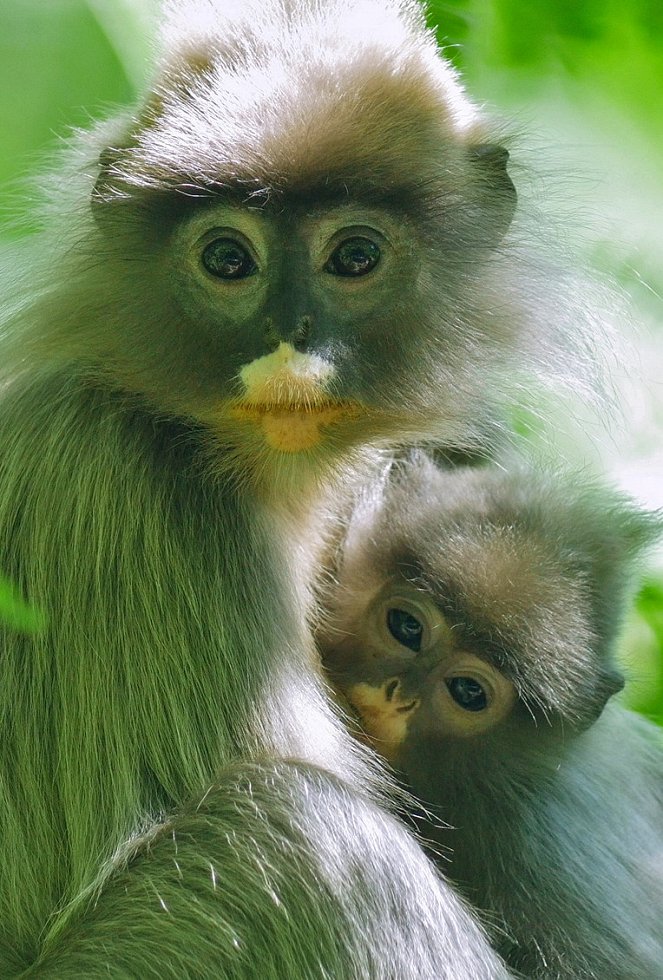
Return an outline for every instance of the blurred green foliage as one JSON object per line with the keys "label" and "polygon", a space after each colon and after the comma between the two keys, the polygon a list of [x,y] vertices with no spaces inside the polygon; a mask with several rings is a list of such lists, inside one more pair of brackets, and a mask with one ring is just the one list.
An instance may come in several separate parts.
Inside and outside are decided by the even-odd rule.
{"label": "blurred green foliage", "polygon": [[635,600],[634,609],[625,629],[625,647],[636,655],[630,669],[632,680],[629,691],[629,699],[630,705],[663,725],[663,659],[660,654],[663,649],[663,582],[659,579],[646,578]]}
{"label": "blurred green foliage", "polygon": [[476,60],[489,72],[509,71],[525,75],[530,83],[551,73],[565,73],[577,82],[585,79],[632,109],[637,104],[643,116],[649,114],[660,122],[660,106],[655,99],[642,99],[653,78],[663,79],[663,5],[657,0],[582,0],[475,0],[429,0],[430,19],[442,44],[455,45],[455,61],[470,69]]}
{"label": "blurred green foliage", "polygon": [[[130,103],[145,75],[149,45],[152,36],[151,15],[155,6],[149,0],[0,0],[0,216],[8,218],[14,206],[15,192],[14,182],[28,171],[43,167],[46,158],[72,126],[86,126],[90,119],[110,106]],[[11,224],[5,221],[5,235]]]}
{"label": "blurred green foliage", "polygon": [[[601,186],[591,205],[609,220],[588,244],[588,251],[629,289],[636,313],[643,321],[643,360],[654,362],[653,373],[658,380],[663,373],[661,334],[663,327],[663,113],[663,2],[657,0],[429,0],[429,17],[448,56],[461,68],[474,95],[525,121],[524,128],[530,131],[533,120],[551,157],[562,146],[564,159]],[[144,80],[157,8],[155,0],[0,0],[0,204],[0,243],[17,232],[9,218],[20,207],[19,176],[40,169],[69,127],[80,126],[113,104],[130,102]],[[631,705],[663,723],[663,576],[653,562],[625,627],[622,649],[634,680],[629,693]],[[648,404],[632,423],[632,453],[615,450],[616,461],[608,462],[607,471],[631,490],[639,469],[655,475],[644,498],[650,506],[663,506],[663,455],[657,456],[663,425],[661,404]],[[40,615],[24,606],[7,583],[0,581],[0,615],[21,629],[39,628]],[[518,408],[516,418],[523,438],[535,438],[542,414]],[[604,230],[611,219],[615,233]]]}

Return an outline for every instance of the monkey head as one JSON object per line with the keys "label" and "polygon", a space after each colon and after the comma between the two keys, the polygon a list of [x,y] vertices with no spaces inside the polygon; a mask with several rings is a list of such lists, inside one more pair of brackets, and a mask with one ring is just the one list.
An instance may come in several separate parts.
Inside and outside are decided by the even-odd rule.
{"label": "monkey head", "polygon": [[70,309],[39,343],[40,349],[143,401],[159,416],[173,416],[198,425],[239,471],[270,474],[270,466],[332,458],[360,444],[428,438],[464,445],[485,435],[486,405],[505,384],[504,362],[518,353],[520,326],[509,304],[508,276],[496,277],[497,254],[515,208],[515,191],[506,169],[508,154],[489,133],[422,24],[418,4],[368,1],[336,24],[303,4],[284,3],[274,9],[278,24],[266,25],[258,3],[201,5],[199,20],[163,28],[175,38],[138,115],[99,128],[90,138],[80,168],[89,184],[90,209],[80,214],[74,237],[63,243],[57,274],[67,278]]}
{"label": "monkey head", "polygon": [[408,773],[429,765],[437,774],[429,780],[438,786],[461,778],[468,763],[476,774],[513,765],[531,771],[531,754],[549,742],[546,765],[557,765],[564,746],[597,718],[609,697],[622,687],[623,679],[613,662],[613,647],[633,559],[657,530],[656,518],[640,512],[613,492],[530,473],[509,474],[492,467],[443,472],[423,457],[393,474],[381,501],[358,516],[350,528],[319,639],[323,658],[333,684],[356,714],[367,739],[398,768]]}

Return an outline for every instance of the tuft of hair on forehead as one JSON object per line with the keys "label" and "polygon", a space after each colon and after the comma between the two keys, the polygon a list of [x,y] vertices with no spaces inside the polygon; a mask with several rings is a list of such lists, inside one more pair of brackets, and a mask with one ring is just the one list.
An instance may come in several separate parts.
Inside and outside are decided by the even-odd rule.
{"label": "tuft of hair on forehead", "polygon": [[195,64],[202,55],[228,70],[255,62],[261,64],[278,62],[303,65],[310,60],[321,67],[326,63],[336,65],[349,51],[363,56],[373,51],[384,52],[397,68],[402,59],[417,53],[425,59],[433,58],[441,63],[444,83],[451,78],[458,84],[453,69],[438,57],[436,41],[426,27],[422,9],[417,0],[272,0],[267,4],[262,0],[167,0],[161,30],[162,68],[179,60]]}
{"label": "tuft of hair on forehead", "polygon": [[[276,0],[268,5],[251,0],[171,0],[167,5],[155,85],[132,137],[122,170],[130,183],[172,183],[178,176],[205,185],[225,182],[266,188],[283,182],[304,188],[322,175],[341,180],[369,172],[378,186],[388,187],[417,173],[421,180],[440,172],[440,145],[472,143],[483,139],[476,109],[465,94],[453,68],[440,55],[434,37],[426,28],[421,7],[413,0]],[[431,174],[424,172],[430,159]]]}

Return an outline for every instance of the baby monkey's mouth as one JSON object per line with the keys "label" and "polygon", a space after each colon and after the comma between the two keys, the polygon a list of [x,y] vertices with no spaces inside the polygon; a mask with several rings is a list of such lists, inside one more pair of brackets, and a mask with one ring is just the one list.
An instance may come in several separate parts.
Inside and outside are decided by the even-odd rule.
{"label": "baby monkey's mouth", "polygon": [[396,711],[400,713],[409,713],[419,706],[419,698],[412,698],[409,700],[403,700],[399,678],[393,678],[383,687],[386,702],[391,703]]}
{"label": "baby monkey's mouth", "polygon": [[399,750],[408,737],[410,721],[421,704],[421,699],[404,695],[401,680],[397,677],[378,684],[371,684],[363,681],[348,684],[341,690],[357,717],[368,742],[390,761],[396,762]]}

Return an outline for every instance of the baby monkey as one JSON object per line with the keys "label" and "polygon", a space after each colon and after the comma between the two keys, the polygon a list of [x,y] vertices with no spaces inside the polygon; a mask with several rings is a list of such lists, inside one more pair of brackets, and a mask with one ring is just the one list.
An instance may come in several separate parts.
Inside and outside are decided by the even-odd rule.
{"label": "baby monkey", "polygon": [[365,501],[351,522],[329,593],[320,640],[324,661],[334,687],[358,717],[363,737],[387,758],[431,814],[417,818],[444,871],[487,920],[495,945],[515,971],[540,980],[658,980],[663,976],[663,753],[659,730],[608,699],[624,685],[612,655],[633,563],[658,532],[657,521],[610,491],[527,473],[508,474],[491,467],[445,471],[419,455],[392,470],[380,499]]}

